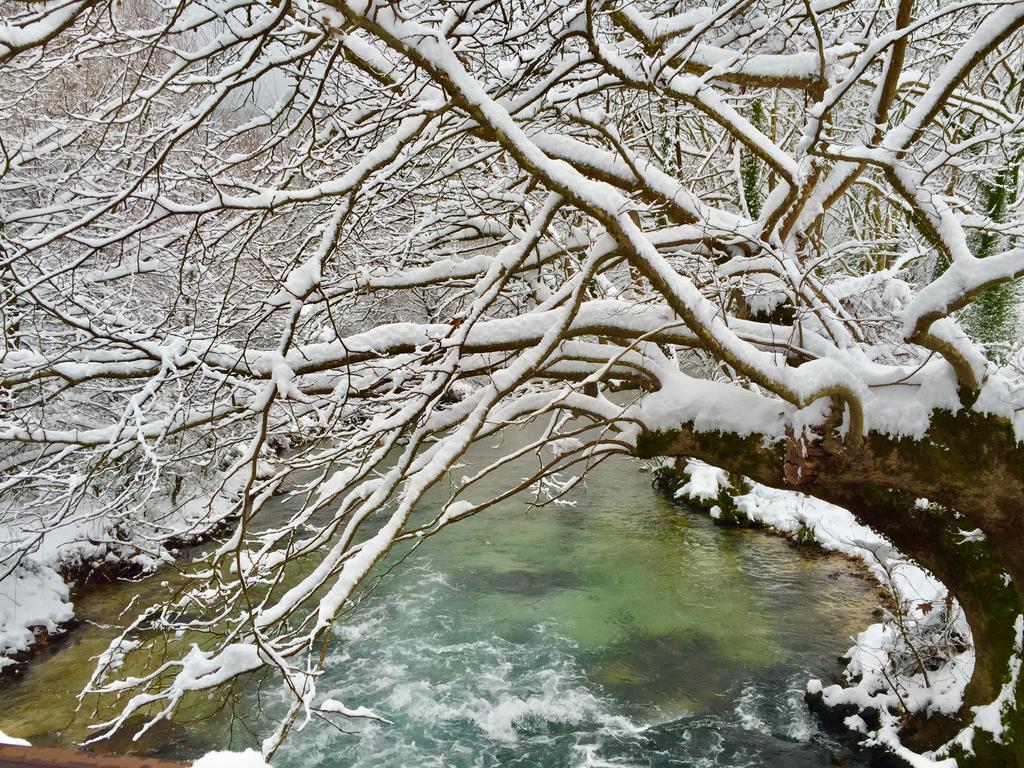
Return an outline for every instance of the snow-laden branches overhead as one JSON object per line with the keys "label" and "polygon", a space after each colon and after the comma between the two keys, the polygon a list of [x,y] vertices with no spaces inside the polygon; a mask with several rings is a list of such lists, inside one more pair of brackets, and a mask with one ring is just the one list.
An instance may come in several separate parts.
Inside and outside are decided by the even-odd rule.
{"label": "snow-laden branches overhead", "polygon": [[[99,673],[92,688],[128,696],[113,728],[138,712],[169,717],[183,696],[265,666],[278,667],[297,704],[266,750],[314,708],[318,648],[377,562],[400,541],[418,540],[488,505],[449,472],[471,444],[511,423],[539,421],[538,472],[521,486],[564,489],[564,482],[541,482],[567,469],[575,477],[610,453],[631,453],[641,433],[684,425],[776,440],[832,417],[851,449],[870,432],[921,436],[934,408],[975,408],[1014,418],[1023,400],[975,302],[1024,273],[1020,187],[1024,2],[874,2],[716,3],[698,8],[666,0],[463,0],[443,2],[197,0],[109,2],[7,2],[0,13],[0,303],[3,324],[0,480],[9,535],[5,572],[51,532],[89,522],[91,535],[152,545],[182,532],[167,510],[187,504],[193,531],[232,519],[231,533],[181,601],[151,610],[127,634],[149,625],[206,631],[208,641],[129,681]],[[451,501],[425,520],[412,513],[426,491],[447,477]],[[263,519],[262,504],[278,488],[301,499],[288,519]],[[220,501],[181,500],[182,477]]]}

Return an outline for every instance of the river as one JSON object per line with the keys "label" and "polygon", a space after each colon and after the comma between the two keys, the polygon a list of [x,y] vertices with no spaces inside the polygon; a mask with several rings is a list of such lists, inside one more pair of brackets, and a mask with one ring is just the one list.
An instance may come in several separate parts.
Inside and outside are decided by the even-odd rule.
{"label": "river", "polygon": [[[351,706],[370,706],[394,724],[345,723],[344,730],[316,720],[288,741],[273,761],[280,768],[357,768],[516,766],[818,767],[842,756],[852,766],[867,765],[823,732],[801,698],[808,677],[835,678],[838,657],[872,618],[879,592],[853,564],[759,531],[718,527],[702,513],[675,504],[651,488],[651,477],[632,460],[607,461],[563,504],[532,509],[524,499],[508,501],[425,541],[340,624],[319,690]],[[38,744],[75,744],[86,736],[87,711],[76,711],[76,696],[92,670],[91,658],[106,648],[126,603],[159,600],[178,580],[172,571],[135,584],[97,585],[75,601],[84,623],[0,691],[0,729]],[[276,689],[248,681],[223,700],[233,712],[183,712],[180,723],[161,726],[138,742],[119,737],[106,748],[185,759],[213,748],[252,746],[272,726],[271,715],[282,706]],[[494,489],[526,473],[511,466],[491,480]],[[495,447],[486,445],[467,457],[471,465],[493,458]],[[425,513],[441,499],[439,490],[424,501]]]}

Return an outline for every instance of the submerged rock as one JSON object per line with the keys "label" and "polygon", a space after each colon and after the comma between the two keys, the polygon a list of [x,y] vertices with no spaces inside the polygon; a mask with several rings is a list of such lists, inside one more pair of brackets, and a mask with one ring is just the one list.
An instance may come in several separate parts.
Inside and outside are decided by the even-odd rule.
{"label": "submerged rock", "polygon": [[581,586],[582,580],[578,575],[570,571],[560,569],[535,571],[524,569],[505,571],[490,571],[474,576],[492,591],[532,596],[539,596],[555,590],[575,588]]}

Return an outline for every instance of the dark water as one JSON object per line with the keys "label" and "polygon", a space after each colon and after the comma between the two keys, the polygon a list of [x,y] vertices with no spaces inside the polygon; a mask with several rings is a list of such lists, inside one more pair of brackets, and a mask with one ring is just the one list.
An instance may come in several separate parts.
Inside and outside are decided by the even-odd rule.
{"label": "dark water", "polygon": [[[827,766],[833,756],[846,755],[852,766],[863,765],[823,734],[801,700],[808,677],[834,678],[838,657],[869,622],[877,591],[847,562],[797,548],[765,532],[719,528],[700,513],[676,506],[654,491],[636,463],[624,460],[603,465],[568,504],[531,509],[525,501],[507,502],[428,541],[388,576],[336,630],[336,641],[317,690],[352,707],[369,706],[395,724],[343,723],[344,731],[316,719],[289,740],[273,760],[281,768],[330,767],[621,766]],[[128,596],[141,591],[140,601],[158,599],[177,579],[159,576],[140,585],[112,585],[86,594],[77,607],[89,622],[49,657],[0,692],[0,730],[41,743],[74,743],[85,736],[86,712],[75,712],[75,695],[92,671],[90,658],[104,650]],[[200,711],[182,713],[184,724],[163,726],[140,742],[119,739],[111,748],[186,758],[207,749],[251,746],[273,726],[270,715],[282,705],[275,689],[250,682],[234,692],[233,713],[200,720]],[[512,467],[493,480],[497,486],[526,474]],[[475,464],[491,454],[483,448],[470,458]]]}

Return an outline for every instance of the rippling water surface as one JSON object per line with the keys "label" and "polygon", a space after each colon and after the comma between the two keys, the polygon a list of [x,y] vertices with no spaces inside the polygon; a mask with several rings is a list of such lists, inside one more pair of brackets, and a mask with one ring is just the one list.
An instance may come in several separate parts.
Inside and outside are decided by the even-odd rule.
{"label": "rippling water surface", "polygon": [[[428,766],[733,766],[821,766],[842,755],[852,767],[863,764],[822,733],[801,699],[806,678],[835,676],[838,656],[869,621],[876,590],[847,562],[795,547],[764,532],[723,528],[657,494],[635,462],[623,460],[603,464],[584,487],[569,497],[573,504],[531,508],[527,499],[511,500],[424,543],[391,572],[339,626],[319,691],[352,706],[370,706],[394,724],[351,723],[342,730],[317,720],[287,742],[273,762],[282,768]],[[80,741],[86,717],[73,711],[73,697],[91,672],[90,657],[106,647],[121,607],[139,585],[116,585],[87,593],[78,608],[90,622],[21,679],[0,691],[0,729],[42,743]],[[251,745],[270,724],[258,714],[281,707],[276,692],[248,683],[235,692],[233,716],[163,727],[139,743],[119,739],[111,747],[184,758],[214,747]],[[473,495],[499,490],[527,473],[513,465]],[[142,585],[143,599],[160,599],[159,577]],[[493,456],[494,446],[476,450],[468,460],[476,466]],[[442,499],[440,490],[423,504],[425,515]]]}

